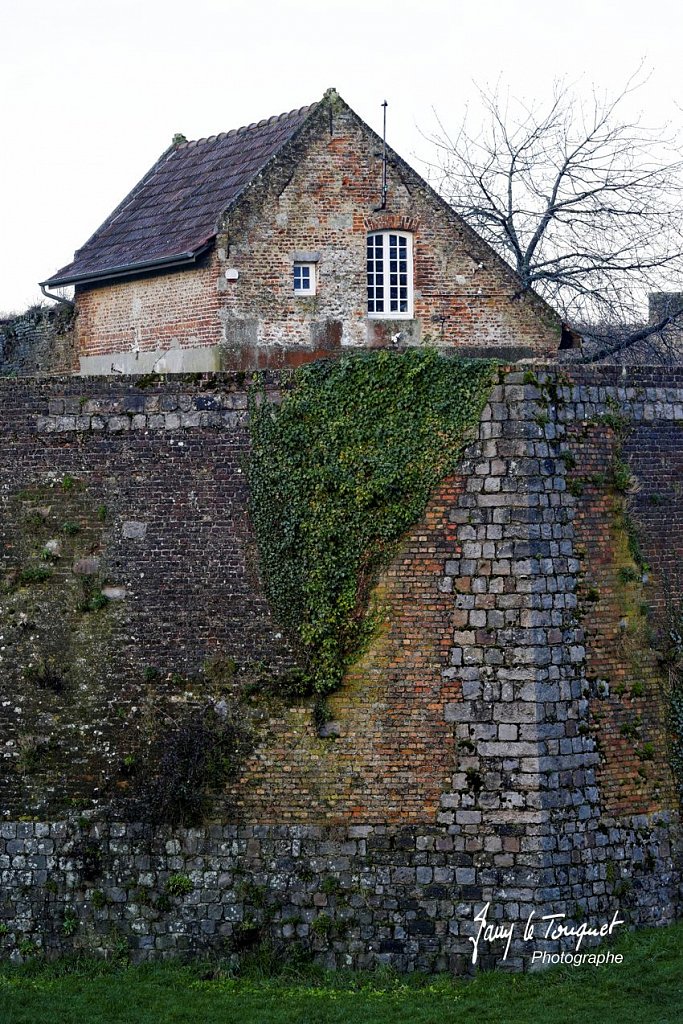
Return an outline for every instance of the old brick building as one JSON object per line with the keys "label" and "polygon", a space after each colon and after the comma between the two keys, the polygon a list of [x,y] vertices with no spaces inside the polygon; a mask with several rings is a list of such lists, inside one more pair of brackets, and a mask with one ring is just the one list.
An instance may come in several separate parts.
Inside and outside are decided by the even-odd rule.
{"label": "old brick building", "polygon": [[176,141],[65,267],[44,283],[49,287],[74,285],[77,310],[77,347],[82,373],[199,371],[297,363],[348,346],[435,344],[468,353],[484,351],[509,358],[550,356],[560,345],[561,326],[554,312],[533,294],[520,297],[515,274],[450,208],[412,168],[388,149],[384,189],[382,140],[330,89],[318,103],[238,130],[194,142]]}

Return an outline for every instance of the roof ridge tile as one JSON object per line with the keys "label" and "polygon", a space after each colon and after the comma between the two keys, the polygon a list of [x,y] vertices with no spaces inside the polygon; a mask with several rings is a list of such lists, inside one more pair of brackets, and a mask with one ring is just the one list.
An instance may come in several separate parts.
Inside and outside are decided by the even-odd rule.
{"label": "roof ridge tile", "polygon": [[262,120],[238,127],[219,134],[206,137],[201,137],[195,140],[188,140],[175,148],[178,150],[185,148],[209,143],[229,137],[295,117],[303,116],[316,107],[319,101],[317,102],[287,111],[281,113]]}

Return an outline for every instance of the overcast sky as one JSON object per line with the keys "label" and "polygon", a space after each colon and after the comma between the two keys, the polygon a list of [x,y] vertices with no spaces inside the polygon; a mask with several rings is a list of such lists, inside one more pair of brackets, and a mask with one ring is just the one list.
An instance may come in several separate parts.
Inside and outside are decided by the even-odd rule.
{"label": "overcast sky", "polygon": [[37,283],[64,265],[170,142],[175,131],[192,139],[224,131],[315,101],[331,85],[372,126],[381,131],[381,101],[389,100],[389,143],[413,164],[431,155],[422,133],[434,128],[433,107],[446,125],[457,125],[474,85],[502,79],[514,95],[547,96],[555,78],[567,75],[580,83],[617,91],[643,59],[653,75],[636,99],[650,124],[683,117],[675,103],[683,105],[683,5],[665,0],[570,0],[412,0],[89,0],[0,0],[2,151],[0,155],[0,311],[18,310],[41,298]]}

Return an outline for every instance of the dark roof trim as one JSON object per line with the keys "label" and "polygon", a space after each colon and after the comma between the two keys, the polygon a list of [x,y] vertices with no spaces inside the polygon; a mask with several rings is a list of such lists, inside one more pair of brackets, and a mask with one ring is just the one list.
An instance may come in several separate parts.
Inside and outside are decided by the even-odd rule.
{"label": "dark roof trim", "polygon": [[146,261],[112,267],[100,271],[87,274],[51,278],[40,284],[53,287],[74,284],[84,284],[131,276],[140,273],[176,267],[193,265],[212,245],[216,236],[212,236],[198,248],[192,251]]}

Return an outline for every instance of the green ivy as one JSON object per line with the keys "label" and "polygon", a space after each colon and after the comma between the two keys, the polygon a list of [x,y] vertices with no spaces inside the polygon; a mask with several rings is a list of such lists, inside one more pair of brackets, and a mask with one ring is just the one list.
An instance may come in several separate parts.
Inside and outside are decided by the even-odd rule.
{"label": "green ivy", "polygon": [[296,370],[279,406],[268,401],[262,390],[251,397],[250,420],[252,448],[249,470],[252,518],[260,551],[260,564],[267,596],[279,621],[296,641],[311,690],[322,693],[334,690],[372,632],[373,617],[366,615],[369,596],[381,568],[389,562],[402,535],[421,518],[433,489],[456,469],[467,431],[477,423],[492,386],[494,362],[445,358],[433,349],[412,349],[400,354],[386,350],[345,355],[338,361],[319,361]]}

